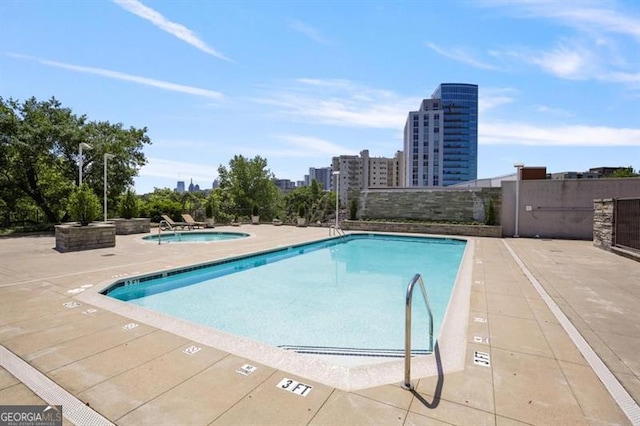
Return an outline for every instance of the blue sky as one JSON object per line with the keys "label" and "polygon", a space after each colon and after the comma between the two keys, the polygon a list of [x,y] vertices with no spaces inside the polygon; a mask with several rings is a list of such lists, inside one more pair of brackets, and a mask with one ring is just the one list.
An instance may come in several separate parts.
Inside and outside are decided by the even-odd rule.
{"label": "blue sky", "polygon": [[134,1],[41,1],[5,0],[0,3],[0,96],[23,100],[32,96],[44,100],[54,96],[76,113],[129,126],[148,127],[153,144],[144,150],[149,162],[135,182],[138,194],[160,187],[174,188],[179,179],[209,188],[219,168],[237,154],[267,157],[270,170],[279,178],[301,180],[310,167],[329,167],[333,156],[369,150],[372,156],[392,157],[402,146],[402,133],[408,110],[416,110],[442,81],[479,84],[479,178],[512,173],[517,162],[533,166],[546,166],[549,172],[586,169],[601,166],[640,166],[640,2],[596,0],[539,1],[493,0],[457,1]]}

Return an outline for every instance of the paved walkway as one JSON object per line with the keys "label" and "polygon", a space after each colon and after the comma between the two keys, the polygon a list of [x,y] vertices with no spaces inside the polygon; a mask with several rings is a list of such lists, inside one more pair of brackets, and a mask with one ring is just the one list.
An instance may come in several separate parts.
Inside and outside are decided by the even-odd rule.
{"label": "paved walkway", "polygon": [[[254,234],[252,238],[213,244],[170,244],[160,246],[142,242],[139,236],[118,236],[116,248],[61,254],[54,250],[54,237],[0,238],[0,343],[115,424],[207,425],[240,424],[386,424],[411,425],[440,424],[631,424],[510,254],[510,246],[636,401],[640,400],[640,310],[640,263],[600,250],[584,241],[508,240],[476,238],[465,369],[415,381],[417,393],[402,390],[399,383],[351,392],[346,392],[262,365],[248,377],[235,371],[250,361],[209,346],[190,356],[182,352],[195,342],[142,323],[128,330],[132,319],[84,304],[70,309],[62,304],[74,300],[73,290],[112,279],[327,237],[328,229],[244,225],[239,229]],[[0,404],[38,404],[42,399],[5,369],[0,367]],[[312,385],[314,390],[304,398],[275,387],[284,377]],[[474,350],[490,354],[489,367],[473,363]]]}

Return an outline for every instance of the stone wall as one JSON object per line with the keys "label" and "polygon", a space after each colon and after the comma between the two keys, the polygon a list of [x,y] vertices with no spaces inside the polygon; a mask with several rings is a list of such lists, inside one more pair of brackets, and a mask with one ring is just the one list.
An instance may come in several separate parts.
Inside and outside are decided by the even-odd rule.
{"label": "stone wall", "polygon": [[463,188],[459,189],[435,188],[387,188],[383,189],[369,189],[360,193],[357,217],[361,218],[402,220],[403,219],[430,222],[474,222],[485,223],[485,211],[491,197],[495,208],[496,222],[500,224],[500,217],[502,193],[500,188]]}
{"label": "stone wall", "polygon": [[132,218],[130,219],[115,219],[112,221],[115,225],[116,229],[116,235],[126,235],[140,233],[150,233],[150,218]]}
{"label": "stone wall", "polygon": [[341,222],[341,228],[345,230],[364,231],[392,232],[415,233],[445,235],[458,235],[484,237],[495,237],[500,238],[502,235],[502,226],[444,224],[414,223],[363,221],[352,221],[346,220]]}
{"label": "stone wall", "polygon": [[96,223],[85,226],[81,226],[77,224],[64,224],[55,226],[56,248],[59,252],[65,252],[114,247],[116,240],[116,229],[114,224],[104,223]]}
{"label": "stone wall", "polygon": [[613,238],[615,230],[614,223],[614,201],[611,199],[596,199],[593,203],[594,208],[593,231],[593,244],[598,247],[608,250],[611,249],[613,242]]}

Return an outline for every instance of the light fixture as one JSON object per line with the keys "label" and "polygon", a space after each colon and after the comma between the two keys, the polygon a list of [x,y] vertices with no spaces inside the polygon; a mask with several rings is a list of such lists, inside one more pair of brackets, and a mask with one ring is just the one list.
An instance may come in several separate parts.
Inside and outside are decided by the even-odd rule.
{"label": "light fixture", "polygon": [[104,157],[104,222],[107,222],[107,186],[108,188],[107,179],[107,161],[115,157],[115,155],[109,153],[105,153],[103,157]]}
{"label": "light fixture", "polygon": [[517,170],[516,181],[516,190],[515,213],[515,231],[513,237],[515,238],[519,238],[519,207],[520,189],[521,171],[524,166],[524,163],[515,163],[514,166]]}
{"label": "light fixture", "polygon": [[92,146],[86,143],[83,142],[79,144],[79,173],[78,186],[80,187],[82,184],[82,180],[83,160],[83,154],[82,156],[83,148],[87,150],[93,149],[92,148]]}

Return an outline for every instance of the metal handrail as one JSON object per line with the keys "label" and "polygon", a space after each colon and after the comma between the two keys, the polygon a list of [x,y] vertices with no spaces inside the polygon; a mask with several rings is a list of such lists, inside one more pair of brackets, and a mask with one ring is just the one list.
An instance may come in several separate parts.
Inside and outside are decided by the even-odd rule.
{"label": "metal handrail", "polygon": [[412,298],[413,288],[418,281],[419,283],[428,312],[429,318],[429,351],[433,351],[433,316],[423,281],[420,274],[415,274],[407,288],[405,306],[405,362],[404,381],[402,388],[406,390],[413,390],[410,377],[411,369],[411,338]]}
{"label": "metal handrail", "polygon": [[339,225],[330,225],[330,236],[337,235],[341,236],[345,236],[345,233]]}
{"label": "metal handrail", "polygon": [[164,224],[175,234],[176,233],[170,223],[169,224],[166,220],[162,220],[159,222],[158,231],[158,243],[160,246],[161,242],[161,237],[162,225]]}

